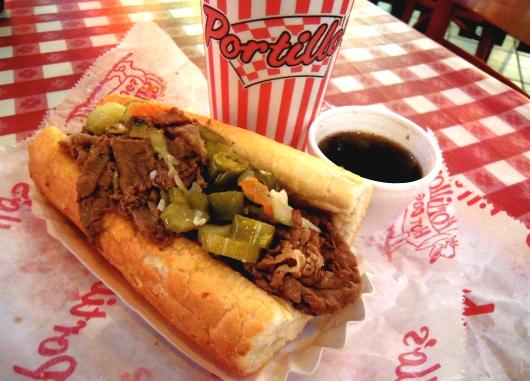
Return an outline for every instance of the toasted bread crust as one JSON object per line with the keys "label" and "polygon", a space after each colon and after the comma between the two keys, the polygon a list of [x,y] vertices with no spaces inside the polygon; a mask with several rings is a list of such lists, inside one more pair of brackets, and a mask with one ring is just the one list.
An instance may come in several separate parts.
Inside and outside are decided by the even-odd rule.
{"label": "toasted bread crust", "polygon": [[[280,184],[291,194],[295,195],[310,205],[332,213],[333,222],[335,227],[347,242],[351,244],[364,219],[366,211],[372,195],[372,186],[358,176],[340,167],[256,133],[188,112],[184,112],[190,119],[194,119],[218,133],[231,143],[236,152],[247,158],[254,167],[271,171]],[[139,99],[131,96],[111,94],[102,99],[99,103],[116,102],[125,105]],[[168,109],[172,106],[151,101],[152,104],[163,109]]]}
{"label": "toasted bread crust", "polygon": [[252,166],[271,171],[280,184],[287,190],[289,194],[293,194],[312,206],[332,213],[334,226],[347,242],[351,244],[364,218],[372,193],[372,186],[366,182],[362,178],[331,163],[275,141],[267,137],[205,117],[187,113],[188,116],[211,128],[231,143],[235,151],[249,160]]}
{"label": "toasted bread crust", "polygon": [[[288,304],[257,287],[240,274],[214,258],[201,249],[199,245],[185,238],[177,238],[171,246],[162,250],[135,229],[132,223],[118,214],[110,213],[104,217],[104,230],[99,237],[100,253],[119,270],[131,285],[153,305],[180,331],[194,341],[219,363],[239,375],[249,374],[262,366],[275,351],[299,334],[310,317],[294,309]],[[76,184],[80,173],[76,163],[61,150],[59,143],[66,136],[55,127],[49,127],[39,132],[29,147],[29,169],[33,181],[50,202],[81,229],[77,200]],[[273,344],[257,353],[257,349],[262,346],[262,340]],[[272,331],[270,327],[284,327]]]}
{"label": "toasted bread crust", "polygon": [[[132,286],[180,331],[196,343],[215,360],[237,374],[246,375],[258,369],[280,348],[299,334],[310,317],[296,310],[287,303],[257,287],[240,274],[203,251],[198,244],[185,238],[177,238],[170,247],[160,249],[137,230],[129,220],[115,213],[108,213],[104,218],[104,231],[99,235],[100,252],[112,265],[116,267]],[[371,194],[371,187],[360,178],[336,166],[254,133],[188,113],[190,117],[206,125],[224,137],[238,153],[248,158],[254,167],[270,170],[284,189],[310,205],[332,213],[334,225],[347,241],[351,242],[364,216]],[[76,185],[80,172],[75,162],[63,152],[58,143],[66,136],[56,127],[48,127],[39,132],[29,147],[29,171],[36,185],[52,204],[82,230],[77,199]],[[107,101],[129,102],[135,98],[114,96]]]}

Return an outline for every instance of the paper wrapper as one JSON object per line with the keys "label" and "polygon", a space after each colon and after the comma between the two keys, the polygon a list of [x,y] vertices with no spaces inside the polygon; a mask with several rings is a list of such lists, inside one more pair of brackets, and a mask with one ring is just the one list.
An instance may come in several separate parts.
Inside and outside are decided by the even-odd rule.
{"label": "paper wrapper", "polygon": [[86,72],[66,99],[59,106],[47,113],[43,125],[56,125],[65,132],[80,131],[88,114],[94,107],[96,102],[106,94],[115,93],[133,95],[143,98],[185,106],[187,110],[204,115],[209,114],[208,103],[205,97],[207,85],[201,72],[182,52],[165,33],[152,23],[138,23],[125,37],[117,47],[98,58],[96,63]]}
{"label": "paper wrapper", "polygon": [[465,228],[461,228],[459,237],[461,247],[467,249],[460,260],[464,276],[464,323],[466,327],[466,347],[467,354],[466,380],[530,380],[530,231],[522,222],[514,220],[506,214],[485,201],[483,197],[467,190],[464,184],[455,181],[458,214],[464,219]]}
{"label": "paper wrapper", "polygon": [[[374,291],[364,297],[365,315],[354,305],[344,312],[353,323],[339,325],[308,348],[306,340],[319,331],[319,327],[309,327],[298,340],[289,345],[262,371],[249,379],[298,379],[302,378],[348,380],[391,380],[528,379],[529,360],[528,335],[528,288],[529,268],[525,230],[520,224],[499,213],[492,216],[490,209],[481,209],[467,190],[443,174],[435,180],[426,194],[420,195],[389,231],[354,243],[364,257],[366,272],[373,284]],[[12,380],[36,379],[209,380],[225,375],[196,351],[195,347],[172,330],[146,303],[123,284],[115,271],[91,251],[73,229],[35,197],[33,201],[36,213],[47,219],[47,223],[31,214],[30,182],[27,172],[27,143],[22,143],[0,152],[0,275],[2,285],[0,292],[0,378]],[[207,102],[204,77],[154,24],[137,24],[118,48],[102,57],[74,89],[65,103],[48,115],[47,120],[70,132],[81,126],[82,114],[71,113],[81,103],[85,114],[90,104],[110,91],[131,89],[130,71],[134,73],[133,94],[140,95],[154,83],[162,84],[157,98],[200,113]],[[81,258],[82,264],[51,235],[59,237],[70,250],[90,255]],[[105,285],[86,268],[103,268],[99,274]],[[107,74],[113,70],[119,72],[118,79]],[[165,60],[154,59],[160,50]]]}

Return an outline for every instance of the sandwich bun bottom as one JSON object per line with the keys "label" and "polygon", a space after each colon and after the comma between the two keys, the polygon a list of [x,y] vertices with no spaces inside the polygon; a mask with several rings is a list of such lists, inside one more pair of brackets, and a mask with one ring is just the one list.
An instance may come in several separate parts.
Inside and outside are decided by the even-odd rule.
{"label": "sandwich bun bottom", "polygon": [[[236,374],[247,375],[262,367],[278,349],[297,336],[311,317],[298,311],[281,299],[269,294],[220,261],[213,258],[196,243],[182,237],[175,239],[171,246],[161,249],[136,230],[129,220],[116,213],[107,213],[103,222],[104,229],[99,238],[99,251],[112,265],[116,267],[134,288],[182,333],[197,344],[215,360]],[[78,209],[76,185],[80,172],[74,160],[65,154],[58,143],[67,136],[55,127],[47,127],[39,132],[29,146],[29,172],[36,186],[52,204],[83,231]]]}

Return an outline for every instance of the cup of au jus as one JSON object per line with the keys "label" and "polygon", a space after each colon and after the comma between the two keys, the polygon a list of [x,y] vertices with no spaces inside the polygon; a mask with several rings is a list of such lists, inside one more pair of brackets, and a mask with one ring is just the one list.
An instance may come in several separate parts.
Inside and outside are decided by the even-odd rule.
{"label": "cup of au jus", "polygon": [[320,114],[312,123],[309,130],[308,149],[311,154],[332,162],[360,176],[373,185],[373,196],[359,235],[366,236],[381,231],[391,226],[418,194],[424,192],[441,170],[442,155],[434,136],[413,122],[404,117],[384,109],[371,106],[345,106],[331,109]]}

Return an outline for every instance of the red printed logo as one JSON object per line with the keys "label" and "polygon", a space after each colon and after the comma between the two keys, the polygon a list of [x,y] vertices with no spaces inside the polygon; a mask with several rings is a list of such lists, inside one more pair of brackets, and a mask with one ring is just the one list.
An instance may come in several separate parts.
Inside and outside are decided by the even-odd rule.
{"label": "red printed logo", "polygon": [[390,259],[395,251],[403,245],[412,245],[417,252],[424,251],[428,253],[430,264],[434,263],[440,258],[455,258],[458,242],[456,236],[456,217],[447,209],[453,200],[453,192],[450,184],[440,174],[430,185],[428,194],[420,194],[406,211],[401,226],[394,226],[388,232],[385,243],[386,253]]}
{"label": "red printed logo", "polygon": [[152,372],[148,369],[142,367],[138,367],[140,368],[137,368],[132,372],[127,371],[122,373],[121,378],[120,376],[120,381],[152,381],[153,377]]}
{"label": "red printed logo", "polygon": [[18,365],[13,365],[13,371],[18,374],[36,380],[47,380],[62,381],[66,380],[72,375],[76,368],[77,362],[76,358],[65,353],[68,350],[69,344],[68,336],[79,334],[81,330],[85,328],[90,320],[94,318],[105,318],[107,313],[100,308],[105,304],[112,305],[116,302],[113,292],[104,286],[103,282],[96,282],[91,287],[90,292],[82,296],[80,302],[72,307],[70,310],[71,315],[80,318],[71,326],[55,325],[53,329],[54,334],[40,342],[38,348],[39,355],[43,356],[50,357],[34,370],[29,369]]}
{"label": "red printed logo", "polygon": [[346,24],[346,17],[339,15],[324,15],[310,16],[298,15],[270,17],[259,19],[247,20],[231,24],[226,15],[216,9],[204,4],[203,8],[204,16],[204,33],[205,43],[208,48],[214,40],[218,42],[221,55],[229,61],[233,69],[237,74],[243,86],[247,87],[260,83],[288,77],[317,77],[321,78],[326,75],[330,61],[340,45],[344,34],[344,28]]}
{"label": "red printed logo", "polygon": [[493,313],[495,309],[495,305],[493,303],[479,304],[473,301],[468,295],[472,291],[468,289],[464,289],[464,306],[465,304],[463,315],[466,316],[471,316],[483,314]]}
{"label": "red printed logo", "polygon": [[[399,365],[395,369],[396,381],[408,379],[420,379],[427,381],[436,381],[439,379],[432,374],[442,366],[438,362],[429,366],[427,351],[432,347],[436,346],[437,340],[433,338],[429,338],[429,328],[423,325],[418,331],[408,331],[403,337],[403,344],[408,347],[407,351],[398,356]],[[423,378],[427,376],[431,378]]]}
{"label": "red printed logo", "polygon": [[19,211],[22,206],[31,206],[31,200],[29,197],[29,192],[30,188],[29,183],[22,182],[15,184],[11,190],[11,197],[0,197],[0,218],[0,229],[11,229],[11,223],[19,223],[23,220],[13,214]]}
{"label": "red printed logo", "polygon": [[85,119],[90,111],[94,108],[96,101],[108,94],[113,93],[136,96],[140,98],[149,99],[156,99],[162,96],[166,87],[165,81],[156,75],[151,73],[136,66],[131,58],[132,53],[129,53],[119,60],[104,77],[94,88],[84,102],[78,105],[71,111],[66,119],[67,123],[77,118]]}

